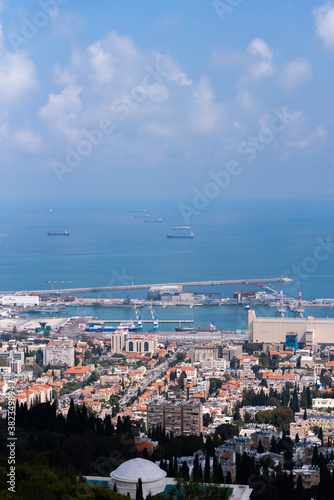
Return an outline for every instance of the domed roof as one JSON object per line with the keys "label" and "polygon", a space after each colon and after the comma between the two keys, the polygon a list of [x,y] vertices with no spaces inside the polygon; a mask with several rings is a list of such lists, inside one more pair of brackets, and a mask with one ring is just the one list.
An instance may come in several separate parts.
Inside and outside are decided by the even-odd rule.
{"label": "domed roof", "polygon": [[140,477],[143,483],[148,482],[153,482],[158,481],[166,477],[166,472],[154,463],[148,460],[140,458],[136,458],[127,461],[121,464],[117,469],[113,471],[110,475],[114,480],[125,481],[130,483],[134,482],[137,483]]}

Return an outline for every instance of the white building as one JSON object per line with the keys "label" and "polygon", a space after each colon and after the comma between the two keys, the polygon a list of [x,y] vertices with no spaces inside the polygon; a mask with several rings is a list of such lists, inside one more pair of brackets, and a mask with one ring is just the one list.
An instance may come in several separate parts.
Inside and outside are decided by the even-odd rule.
{"label": "white building", "polygon": [[121,353],[124,349],[126,339],[128,334],[127,331],[120,331],[118,332],[114,332],[110,334],[110,340],[111,352],[114,353]]}
{"label": "white building", "polygon": [[165,480],[167,473],[151,461],[140,458],[138,458],[126,461],[110,474],[111,478],[108,485],[113,490],[115,483],[117,488],[117,492],[124,495],[130,494],[131,499],[136,499],[136,489],[139,477],[142,481],[143,497],[145,498],[150,493],[154,495],[161,493],[165,490],[166,482]]}
{"label": "white building", "polygon": [[334,399],[330,398],[313,398],[312,403],[312,409],[316,410],[320,410],[329,408],[334,408]]}
{"label": "white building", "polygon": [[125,344],[125,350],[128,354],[134,352],[140,354],[153,354],[157,348],[158,342],[156,337],[145,338],[136,336],[127,340]]}
{"label": "white building", "polygon": [[248,315],[248,328],[252,341],[258,343],[286,343],[286,335],[297,334],[298,338],[298,342],[306,343],[307,345],[320,344],[334,344],[334,318],[316,318],[312,316],[305,318],[293,318],[289,317],[285,318],[277,317],[261,317],[257,318],[254,310],[249,310]]}
{"label": "white building", "polygon": [[67,344],[62,344],[56,342],[48,344],[44,347],[43,352],[43,366],[52,365],[57,365],[62,366],[66,365],[69,366],[73,366],[75,363],[74,349],[73,345]]}
{"label": "white building", "polygon": [[22,296],[10,295],[6,295],[2,297],[2,305],[5,306],[23,306],[23,307],[39,305],[39,297],[37,296]]}

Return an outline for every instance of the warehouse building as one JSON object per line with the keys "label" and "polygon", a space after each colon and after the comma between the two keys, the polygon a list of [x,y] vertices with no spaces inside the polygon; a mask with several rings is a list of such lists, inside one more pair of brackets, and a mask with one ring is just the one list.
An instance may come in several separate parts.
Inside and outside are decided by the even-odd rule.
{"label": "warehouse building", "polygon": [[334,319],[330,318],[317,318],[310,316],[306,318],[262,317],[257,318],[254,310],[248,310],[248,327],[250,336],[252,342],[261,343],[278,343],[285,344],[288,337],[296,335],[298,339],[298,343],[305,343],[306,345],[321,344],[334,344]]}

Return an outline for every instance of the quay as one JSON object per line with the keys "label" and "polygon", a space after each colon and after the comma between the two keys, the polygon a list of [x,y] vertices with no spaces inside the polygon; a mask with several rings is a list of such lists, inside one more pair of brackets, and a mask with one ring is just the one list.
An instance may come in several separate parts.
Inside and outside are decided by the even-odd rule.
{"label": "quay", "polygon": [[[206,286],[224,285],[247,284],[259,284],[261,285],[267,283],[291,282],[292,280],[286,277],[279,277],[274,278],[247,279],[225,280],[198,281],[190,282],[166,283],[155,284],[127,285],[100,287],[78,288],[72,288],[53,290],[53,293],[58,292],[69,294],[107,292],[111,291],[130,290],[148,289],[152,287],[169,286],[181,286],[185,287]],[[50,294],[50,290],[31,290],[29,291],[23,291],[17,292],[17,295],[46,295]],[[4,293],[13,293],[11,292],[1,292]]]}
{"label": "quay", "polygon": [[[119,323],[117,324],[133,321],[131,320],[113,320],[107,319],[109,320],[96,320],[92,321],[94,324],[99,325],[104,325],[110,323]],[[172,320],[164,319],[159,319],[159,323],[186,323],[190,324],[194,323],[194,320],[192,319],[183,320],[183,319]],[[151,320],[141,320],[142,323],[153,323],[153,322],[152,318]]]}

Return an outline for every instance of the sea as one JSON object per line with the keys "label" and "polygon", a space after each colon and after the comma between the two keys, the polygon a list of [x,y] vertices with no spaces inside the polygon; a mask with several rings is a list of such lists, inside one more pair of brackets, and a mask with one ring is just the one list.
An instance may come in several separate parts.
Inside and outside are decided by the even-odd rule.
{"label": "sea", "polygon": [[[296,298],[300,289],[303,299],[334,298],[334,229],[333,225],[334,199],[249,197],[249,198],[210,200],[202,206],[194,206],[191,200],[126,200],[76,204],[57,204],[39,206],[38,197],[34,202],[0,206],[0,291],[51,290],[51,280],[55,289],[68,288],[214,280],[245,279],[251,281],[261,278],[288,277],[294,281],[287,283],[272,283],[270,287]],[[213,321],[218,329],[247,329],[247,311],[240,306],[156,307],[159,319],[172,319],[177,322],[161,329],[173,329],[182,320],[193,320],[195,326],[207,327]],[[65,315],[95,316],[101,319],[135,319],[133,311],[125,308],[69,307]],[[210,293],[214,297],[232,297],[234,292],[240,290],[261,290],[256,285],[238,285],[201,287],[184,289],[198,293]],[[165,235],[179,225],[189,225],[196,236],[192,239],[168,239]],[[334,309],[329,307],[309,307],[304,314],[319,317],[334,317]],[[256,309],[258,316],[275,316],[275,308],[263,306]],[[128,292],[95,293],[95,297],[124,297]],[[150,215],[151,219],[163,219],[162,223],[145,223],[138,215]],[[47,236],[48,231],[70,231],[70,236]],[[145,298],[146,290],[129,292],[129,297]],[[150,311],[142,311],[143,319],[150,319]],[[188,220],[184,218],[185,203],[189,214]]]}

